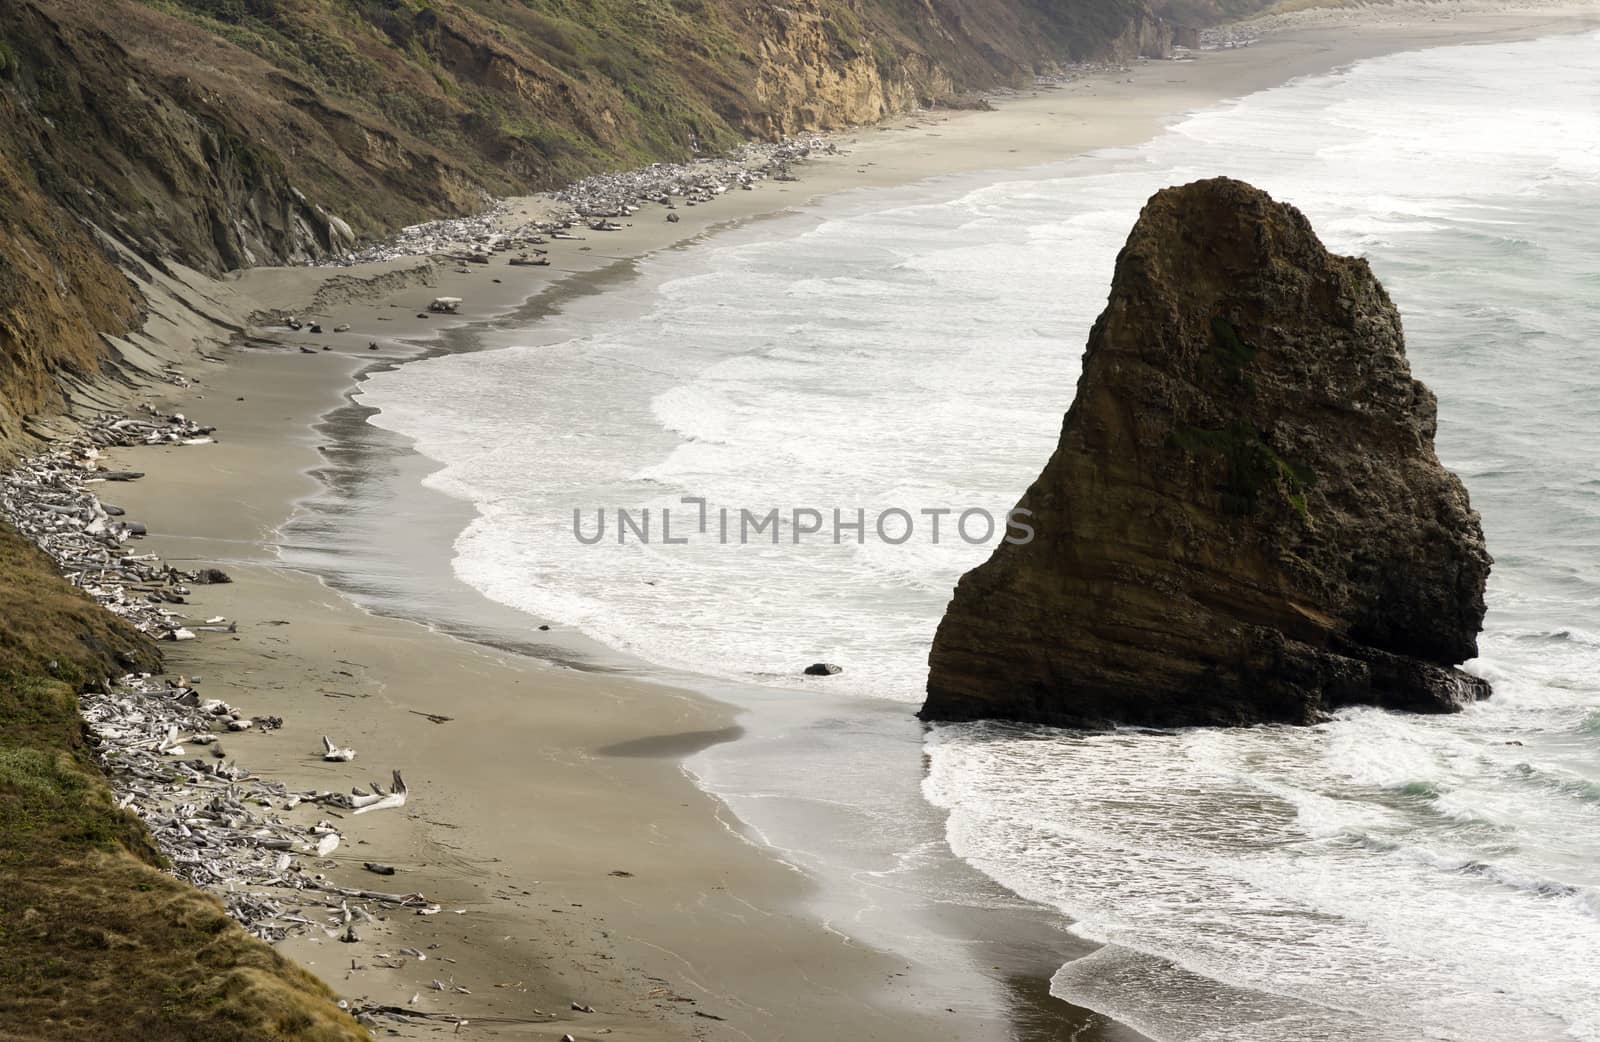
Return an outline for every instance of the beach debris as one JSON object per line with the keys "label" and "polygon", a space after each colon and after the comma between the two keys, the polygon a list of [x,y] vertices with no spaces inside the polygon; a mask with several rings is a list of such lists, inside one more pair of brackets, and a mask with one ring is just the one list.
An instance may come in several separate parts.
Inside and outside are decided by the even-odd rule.
{"label": "beach debris", "polygon": [[397,235],[326,261],[330,266],[346,266],[422,256],[443,257],[460,264],[487,264],[494,254],[557,241],[581,238],[570,231],[575,227],[612,232],[647,203],[665,206],[706,204],[734,189],[751,190],[765,180],[794,181],[793,166],[815,156],[840,154],[837,145],[820,136],[807,135],[776,143],[755,141],[722,156],[701,157],[686,163],[658,163],[635,170],[595,175],[538,198],[533,208],[515,211],[511,202],[485,198],[485,209],[471,216],[423,223],[404,228]]}
{"label": "beach debris", "polygon": [[408,710],[411,714],[420,716],[435,724],[441,724],[451,722],[454,718],[449,716],[428,712],[413,710]]}
{"label": "beach debris", "polygon": [[1261,41],[1262,33],[1255,29],[1240,25],[1224,25],[1198,30],[1198,44],[1200,50],[1234,49],[1250,46]]}
{"label": "beach debris", "polygon": [[837,675],[843,672],[843,668],[835,664],[819,662],[806,667],[802,673],[811,676],[830,676]]}
{"label": "beach debris", "polygon": [[355,758],[357,752],[352,748],[340,748],[326,734],[322,738],[324,746],[324,751],[322,755],[322,760],[330,762],[349,762]]}
{"label": "beach debris", "polygon": [[462,298],[450,296],[435,297],[428,307],[429,312],[453,314],[459,313],[459,308],[463,302]]}
{"label": "beach debris", "polygon": [[197,424],[178,414],[164,415],[149,409],[144,417],[101,416],[87,423],[76,436],[58,442],[47,451],[23,460],[0,476],[0,513],[57,563],[66,578],[107,608],[157,640],[189,641],[216,625],[232,633],[231,624],[215,617],[202,623],[185,618],[175,607],[185,605],[190,585],[229,581],[224,572],[206,567],[191,573],[168,566],[153,555],[133,553],[126,544],[146,531],[142,524],[127,521],[121,508],[106,509],[93,490],[110,475],[125,480],[139,472],[114,470],[104,466],[103,449],[144,445],[181,445],[214,428]]}
{"label": "beach debris", "polygon": [[343,794],[291,790],[281,783],[256,777],[235,763],[188,759],[170,752],[177,738],[188,734],[187,744],[210,746],[214,756],[222,755],[215,731],[242,714],[219,700],[201,700],[193,689],[149,674],[134,674],[79,697],[95,753],[105,767],[121,806],[140,815],[180,876],[219,895],[232,916],[254,935],[271,941],[324,925],[316,918],[319,905],[336,929],[373,916],[364,902],[385,909],[436,907],[421,893],[399,894],[339,887],[299,863],[297,855],[326,858],[342,845],[343,832],[330,820],[296,821],[296,813],[312,812],[320,805],[346,807]]}
{"label": "beach debris", "polygon": [[358,815],[375,810],[397,808],[405,805],[407,801],[408,791],[400,772],[395,769],[392,773],[392,788],[386,793],[381,785],[375,782],[371,786],[374,791],[371,795],[354,794],[350,799],[354,813]]}
{"label": "beach debris", "polygon": [[368,862],[364,862],[363,867],[368,871],[379,875],[390,876],[395,875],[397,870],[394,866],[382,863]]}
{"label": "beach debris", "polygon": [[[343,833],[329,820],[305,820],[325,806],[350,810],[354,800],[344,793],[291,790],[283,783],[259,777],[229,758],[218,738],[223,733],[253,734],[282,727],[281,716],[249,714],[219,699],[202,697],[195,686],[200,678],[133,673],[105,681],[78,697],[91,749],[110,779],[118,806],[141,817],[177,876],[218,896],[232,917],[253,935],[271,941],[308,930],[333,928],[353,937],[352,923],[373,918],[373,910],[440,910],[422,893],[396,894],[340,887],[301,863],[301,857],[327,858],[342,844]],[[140,417],[98,416],[78,432],[0,475],[0,513],[55,561],[65,577],[98,603],[153,638],[186,641],[235,628],[218,615],[194,625],[178,611],[190,586],[230,582],[228,575],[211,567],[188,572],[126,547],[134,531],[103,506],[92,490],[108,474],[133,474],[102,469],[102,450],[112,447],[193,443],[211,428],[143,406]],[[404,806],[408,793],[399,772],[390,790],[376,789],[367,808]],[[209,757],[190,758],[189,747],[208,750]]]}
{"label": "beach debris", "polygon": [[575,1012],[579,1012],[588,1014],[592,1014],[596,1012],[592,1006],[574,1001],[570,1003],[570,1009]]}
{"label": "beach debris", "polygon": [[[358,1021],[368,1026],[376,1026],[378,1016],[387,1017],[398,1021],[421,1020],[430,1020],[459,1025],[469,1023],[452,1013],[439,1013],[389,1005],[367,1004],[352,1007],[351,1011]],[[407,1005],[414,1006],[421,1001],[421,993],[417,992],[409,999]],[[535,1021],[506,1021],[514,1023],[539,1023]]]}

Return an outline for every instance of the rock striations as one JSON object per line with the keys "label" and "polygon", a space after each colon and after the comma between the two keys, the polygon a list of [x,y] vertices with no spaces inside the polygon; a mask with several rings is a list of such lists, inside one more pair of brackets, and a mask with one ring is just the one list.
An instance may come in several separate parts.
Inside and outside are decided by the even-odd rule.
{"label": "rock striations", "polygon": [[1217,178],[1163,191],[1149,200],[1118,260],[1108,304],[1089,337],[1078,388],[1055,453],[1021,501],[1038,535],[1027,545],[1005,545],[960,581],[932,648],[924,719],[1003,718],[1078,727],[1222,725],[1316,721],[1324,712],[1353,703],[1443,713],[1489,694],[1488,684],[1453,667],[1476,656],[1491,558],[1464,486],[1435,456],[1436,399],[1407,366],[1399,314],[1364,260],[1330,255],[1300,212],[1241,182]]}

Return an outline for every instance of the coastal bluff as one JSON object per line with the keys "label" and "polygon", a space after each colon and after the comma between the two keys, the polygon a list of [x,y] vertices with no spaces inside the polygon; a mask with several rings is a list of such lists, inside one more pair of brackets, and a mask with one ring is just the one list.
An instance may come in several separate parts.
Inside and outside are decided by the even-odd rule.
{"label": "coastal bluff", "polygon": [[1148,201],[1117,260],[1109,300],[1088,338],[1078,387],[1054,455],[1020,501],[1037,535],[1027,544],[1001,543],[990,559],[961,578],[933,643],[923,720],[998,718],[1074,727],[1312,723],[1333,709],[1356,704],[1445,713],[1490,694],[1489,684],[1454,667],[1476,656],[1491,558],[1464,485],[1435,455],[1436,399],[1409,371],[1399,313],[1364,260],[1330,254],[1301,212],[1242,182],[1220,178],[1162,190]]}

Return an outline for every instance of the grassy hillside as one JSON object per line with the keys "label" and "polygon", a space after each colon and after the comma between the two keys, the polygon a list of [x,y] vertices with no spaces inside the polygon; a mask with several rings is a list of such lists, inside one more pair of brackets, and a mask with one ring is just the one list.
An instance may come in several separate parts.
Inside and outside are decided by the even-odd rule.
{"label": "grassy hillside", "polygon": [[1143,0],[795,0],[783,5],[735,0],[0,0],[0,120],[22,181],[33,180],[40,194],[155,258],[166,255],[212,271],[326,253],[343,235],[335,214],[359,234],[377,234],[414,219],[476,208],[484,192],[503,194],[553,187],[594,171],[724,149],[738,141],[865,122],[958,91],[1021,82],[1052,63],[1160,46]]}
{"label": "grassy hillside", "polygon": [[748,137],[774,137],[865,122],[961,91],[1024,81],[1055,62],[1137,54],[1163,47],[1163,29],[1141,0],[594,0],[0,0],[0,447],[15,443],[25,415],[62,408],[57,376],[97,373],[108,357],[100,333],[122,333],[141,323],[141,300],[133,285],[115,272],[108,239],[156,268],[173,259],[212,274],[257,264],[305,261],[412,221],[476,210],[485,197],[553,187],[591,172],[717,151]]}
{"label": "grassy hillside", "polygon": [[160,856],[137,818],[116,809],[111,791],[87,752],[75,697],[78,687],[135,666],[155,665],[153,646],[58,578],[49,561],[8,527],[0,528],[0,746],[0,1041],[25,1042],[355,1042],[368,1036],[337,1008],[323,985],[238,928],[214,899],[158,870]]}

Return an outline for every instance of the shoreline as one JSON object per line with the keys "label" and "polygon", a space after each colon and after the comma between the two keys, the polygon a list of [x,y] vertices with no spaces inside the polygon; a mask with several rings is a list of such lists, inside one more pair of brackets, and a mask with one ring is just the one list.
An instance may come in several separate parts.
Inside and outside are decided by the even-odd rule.
{"label": "shoreline", "polygon": [[[706,743],[735,735],[735,710],[657,683],[557,668],[525,657],[547,658],[539,646],[515,648],[522,656],[450,641],[420,626],[330,601],[325,581],[284,565],[270,550],[290,508],[316,493],[335,462],[321,441],[332,435],[335,452],[350,447],[328,428],[331,413],[356,406],[348,396],[375,358],[398,365],[429,352],[364,351],[370,335],[396,345],[439,331],[445,341],[472,340],[523,311],[547,309],[551,302],[520,287],[488,290],[486,271],[461,276],[444,269],[433,289],[401,288],[408,301],[471,286],[470,306],[492,314],[442,331],[396,319],[412,310],[383,299],[328,308],[329,323],[350,321],[357,333],[288,342],[340,345],[312,359],[296,351],[240,350],[198,393],[174,399],[220,428],[221,445],[182,450],[124,450],[115,457],[150,473],[118,500],[155,533],[145,544],[171,561],[223,564],[238,580],[233,587],[205,590],[202,614],[226,614],[241,621],[241,648],[210,640],[182,645],[171,664],[234,684],[223,694],[212,680],[205,693],[230,700],[242,689],[252,709],[280,711],[287,721],[281,734],[241,744],[243,761],[291,784],[330,784],[330,769],[307,758],[320,727],[364,750],[359,780],[409,752],[438,759],[408,771],[418,803],[406,818],[359,833],[374,859],[424,867],[408,874],[469,911],[461,920],[425,923],[427,943],[443,945],[470,996],[457,996],[463,1016],[488,1030],[521,1006],[560,1010],[577,1001],[606,1011],[570,1019],[586,1030],[608,1026],[619,1038],[650,1037],[662,1021],[677,1035],[708,1027],[713,1038],[801,1023],[817,1037],[872,1027],[879,1037],[988,1037],[990,1011],[957,1015],[962,1025],[953,1030],[943,1002],[887,979],[903,960],[863,950],[794,913],[811,885],[750,842],[727,842],[744,829],[718,801],[689,784],[677,762]],[[1016,113],[1050,128],[1045,105],[1078,96],[1117,106],[1171,68],[1160,62],[1137,66],[1131,84],[1081,82],[982,114],[923,114],[894,128],[915,131],[879,150],[872,129],[855,132],[857,153],[810,168],[790,196],[810,200],[853,188],[911,184],[909,169],[945,178],[995,167],[962,166],[995,158],[985,145],[1011,139],[997,129],[964,131],[964,142],[929,141],[1012,114],[1011,133],[1027,129]],[[1391,50],[1519,34],[1516,29],[1434,26],[1401,40],[1282,40],[1282,59],[1272,59],[1273,39],[1221,55],[1252,84],[1268,74],[1254,63],[1265,50],[1287,79],[1358,60],[1344,55],[1371,45]],[[577,257],[559,292],[593,272],[597,281],[633,281],[635,260],[659,250],[691,246],[727,226],[759,219],[773,185],[764,185],[731,216],[719,203],[697,213],[691,236],[663,242],[665,228],[608,238],[604,264]],[[341,970],[353,953],[366,963],[371,946],[290,942],[282,947],[345,993],[360,989],[399,1003],[441,970],[415,962],[403,970]],[[529,809],[527,831],[575,845],[556,859],[530,837],[509,838],[493,819],[468,826],[462,820],[485,813],[460,804],[471,784],[558,792],[579,809]],[[390,444],[340,467],[347,477],[389,468],[394,488],[410,484],[429,463],[389,435]],[[714,897],[699,866],[662,864],[635,872],[642,850],[670,859],[687,851],[728,866],[732,897]],[[298,272],[258,271],[232,284],[255,299],[288,299],[310,283]],[[825,968],[831,1003],[785,1000],[779,989],[787,974]],[[1020,174],[1085,150],[1084,131],[1063,127],[1062,139],[1036,151],[1054,157],[1010,170]],[[450,698],[452,679],[465,674],[493,693],[484,706]],[[291,688],[305,675],[338,692],[307,707]],[[460,940],[461,924],[505,926],[507,941]],[[1145,109],[1122,125],[1129,145],[1162,117]],[[589,971],[581,989],[546,960],[551,953]],[[526,988],[491,988],[505,983],[494,970],[526,966]],[[796,955],[781,971],[758,957],[758,946]],[[777,935],[750,937],[751,907]],[[452,517],[434,512],[429,533],[444,532]],[[719,994],[716,980],[737,980],[739,994]],[[521,763],[529,738],[542,764]],[[540,685],[534,713],[520,690]],[[456,716],[434,725],[413,711]],[[682,1012],[699,1004],[721,1021]],[[522,869],[536,870],[545,883],[532,887]],[[727,954],[703,959],[707,946],[725,946]],[[602,719],[591,718],[596,699],[608,704]],[[602,819],[572,827],[569,815]],[[455,517],[471,515],[471,505],[456,503]],[[191,512],[189,498],[215,508]],[[604,666],[623,675],[640,666]],[[1056,1002],[1036,992],[1040,1010]],[[498,803],[501,812],[527,801]],[[288,617],[289,627],[263,628]],[[790,209],[784,199],[767,213]]]}

